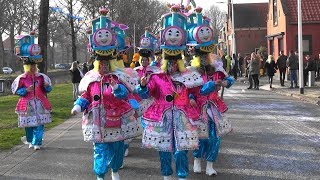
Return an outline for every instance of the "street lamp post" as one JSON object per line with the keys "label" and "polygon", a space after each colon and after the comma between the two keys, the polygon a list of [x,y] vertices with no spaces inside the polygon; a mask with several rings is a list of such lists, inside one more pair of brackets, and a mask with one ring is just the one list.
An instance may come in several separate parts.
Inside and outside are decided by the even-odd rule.
{"label": "street lamp post", "polygon": [[233,0],[231,0],[232,16],[232,54],[236,54],[236,47],[235,32],[235,28],[234,21],[235,23],[234,18],[234,5]]}
{"label": "street lamp post", "polygon": [[300,94],[304,94],[304,80],[303,75],[304,77],[303,70],[303,54],[302,37],[302,23],[301,6],[301,0],[297,0],[297,2],[298,8],[297,6],[298,14],[298,47],[299,65],[299,80]]}
{"label": "street lamp post", "polygon": [[[235,33],[234,18],[234,5],[233,0],[228,0],[228,2],[215,2],[218,3],[227,3],[229,8],[229,4],[231,5],[232,21],[231,19],[232,26],[231,24],[232,28],[231,36],[232,38],[232,54],[236,54],[236,46]],[[227,43],[227,50],[229,46]],[[227,41],[229,41],[229,38],[227,38]],[[229,49],[228,52],[229,54]]]}

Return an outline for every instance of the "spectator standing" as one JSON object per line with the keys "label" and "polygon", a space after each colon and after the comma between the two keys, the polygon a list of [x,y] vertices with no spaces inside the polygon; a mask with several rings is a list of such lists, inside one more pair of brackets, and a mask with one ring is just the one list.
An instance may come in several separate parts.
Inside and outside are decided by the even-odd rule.
{"label": "spectator standing", "polygon": [[226,68],[225,69],[226,71],[230,76],[231,72],[231,57],[228,55],[225,56],[226,62]]}
{"label": "spectator standing", "polygon": [[309,71],[315,71],[316,67],[315,66],[315,62],[312,58],[311,60],[311,56],[309,55],[307,55],[306,58],[306,65],[303,72],[304,72],[304,86],[306,86],[308,79]]}
{"label": "spectator standing", "polygon": [[316,75],[317,79],[320,79],[320,55],[319,53],[318,57],[315,57],[315,61],[316,71]]}
{"label": "spectator standing", "polygon": [[237,60],[236,54],[233,54],[232,65],[232,73],[233,75],[235,80],[237,80],[238,69],[239,67],[238,62],[238,58]]}
{"label": "spectator standing", "polygon": [[251,55],[251,59],[249,65],[248,64],[249,70],[249,84],[250,84],[248,88],[246,89],[252,89],[253,82],[252,81],[253,79],[254,83],[254,89],[259,90],[259,76],[260,64],[260,60],[258,56],[253,52]]}
{"label": "spectator standing", "polygon": [[85,63],[87,62],[83,63],[83,67],[82,72],[84,76],[88,71],[87,63]]}
{"label": "spectator standing", "polygon": [[242,77],[244,66],[243,68],[244,63],[244,59],[241,54],[242,53],[238,53],[238,57],[239,67],[239,76]]}
{"label": "spectator standing", "polygon": [[287,66],[289,69],[291,85],[290,88],[293,88],[293,83],[295,84],[295,88],[298,88],[297,82],[297,78],[298,62],[298,58],[296,54],[295,54],[293,50],[290,50],[290,54],[287,60]]}
{"label": "spectator standing", "polygon": [[275,73],[277,68],[276,64],[274,60],[274,57],[271,55],[269,55],[267,60],[266,61],[265,65],[264,63],[264,68],[266,71],[266,73],[268,77],[270,88],[272,88],[273,77]]}
{"label": "spectator standing", "polygon": [[286,72],[287,65],[286,67],[287,56],[284,55],[283,51],[280,51],[280,55],[277,60],[276,64],[279,70],[280,78],[280,82],[281,86],[285,86],[284,85],[285,78]]}
{"label": "spectator standing", "polygon": [[75,102],[77,98],[79,93],[78,87],[81,80],[83,76],[81,71],[79,70],[77,61],[74,61],[72,64],[70,69],[71,79],[73,86],[73,99]]}

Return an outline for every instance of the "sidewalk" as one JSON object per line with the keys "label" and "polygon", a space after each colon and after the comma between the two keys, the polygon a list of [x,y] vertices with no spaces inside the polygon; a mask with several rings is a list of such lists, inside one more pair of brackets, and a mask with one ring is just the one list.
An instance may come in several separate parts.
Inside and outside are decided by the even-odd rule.
{"label": "sidewalk", "polygon": [[[316,105],[320,105],[320,81],[315,81],[315,86],[311,87],[304,87],[304,94],[300,94],[300,88],[295,88],[291,89],[289,88],[290,84],[290,81],[285,81],[285,85],[283,88],[280,84],[280,80],[276,77],[274,77],[272,87],[274,88],[270,89],[267,76],[265,76],[259,78],[260,83],[260,90],[264,90],[271,91],[275,93],[293,97],[305,102],[311,103]],[[248,79],[244,77],[240,77],[242,78],[238,78],[238,79],[241,83],[248,84]]]}

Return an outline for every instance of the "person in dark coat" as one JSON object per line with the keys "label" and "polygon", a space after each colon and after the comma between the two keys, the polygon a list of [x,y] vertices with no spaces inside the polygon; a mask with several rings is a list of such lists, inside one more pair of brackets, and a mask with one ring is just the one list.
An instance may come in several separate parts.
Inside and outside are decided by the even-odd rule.
{"label": "person in dark coat", "polygon": [[88,71],[87,63],[85,63],[87,62],[83,63],[83,67],[82,72],[84,76]]}
{"label": "person in dark coat", "polygon": [[306,86],[308,79],[309,71],[315,71],[316,67],[315,69],[315,62],[312,58],[311,60],[311,56],[309,55],[307,55],[306,58],[306,64],[303,71],[304,75],[304,86]]}
{"label": "person in dark coat", "polygon": [[73,86],[73,100],[75,101],[78,97],[79,92],[78,87],[83,75],[82,76],[82,72],[79,70],[77,61],[74,61],[72,64],[70,69],[69,70],[71,75],[71,79]]}
{"label": "person in dark coat", "polygon": [[287,65],[286,66],[287,56],[284,55],[283,51],[280,51],[280,55],[277,60],[276,64],[279,70],[280,78],[280,82],[281,86],[284,86],[284,82],[286,73]]}
{"label": "person in dark coat", "polygon": [[277,68],[276,64],[272,55],[269,55],[267,60],[266,61],[264,65],[264,69],[266,70],[266,73],[269,79],[269,83],[271,89],[272,87],[273,77],[277,69]]}

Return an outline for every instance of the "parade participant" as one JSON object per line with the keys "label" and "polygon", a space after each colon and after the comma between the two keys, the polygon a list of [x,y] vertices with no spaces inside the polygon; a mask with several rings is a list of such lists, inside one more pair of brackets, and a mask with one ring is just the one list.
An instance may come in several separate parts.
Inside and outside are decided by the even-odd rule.
{"label": "parade participant", "polygon": [[20,75],[16,78],[12,84],[12,93],[20,96],[15,110],[18,115],[18,126],[24,128],[25,128],[26,137],[26,141],[30,148],[34,148],[34,150],[39,150],[42,143],[43,136],[44,132],[44,124],[51,123],[51,106],[46,95],[48,93],[52,90],[51,80],[47,75],[37,72],[36,64],[42,61],[42,57],[40,54],[41,50],[39,45],[34,43],[34,32],[32,31],[29,36],[20,35],[15,38],[18,40],[18,45],[15,50],[16,50],[16,55],[18,55],[23,62],[24,73]]}
{"label": "parade participant", "polygon": [[[225,113],[227,111],[227,107],[223,101],[218,97],[218,92],[221,88],[216,88],[216,90],[209,95],[205,96],[197,97],[197,104],[201,107],[202,111],[201,117],[207,119],[207,127],[209,131],[209,138],[203,138],[199,140],[199,149],[193,152],[194,160],[194,165],[193,169],[195,173],[201,173],[201,159],[203,158],[207,161],[206,170],[206,174],[210,176],[218,173],[213,169],[213,164],[216,160],[218,155],[220,144],[220,136],[224,133],[228,133],[223,131],[220,124],[222,120],[223,121],[221,113]],[[192,61],[191,64],[198,68],[205,83],[206,82],[211,80],[222,83],[218,86],[221,86],[229,88],[234,82],[233,78],[228,75],[223,68],[223,62],[216,55],[212,56],[217,60],[207,59],[211,57],[210,53],[205,53],[199,56],[200,59],[197,59],[197,55]],[[227,128],[228,127],[230,131],[231,129],[228,124]],[[205,58],[206,60],[199,60]],[[225,121],[222,123],[226,123],[226,119]],[[200,61],[194,62],[198,60]]]}
{"label": "parade participant", "polygon": [[[214,31],[209,27],[210,20],[202,15],[202,7],[197,7],[194,13],[187,14],[191,22],[189,25],[188,32],[189,34],[188,39],[188,43],[190,46],[190,53],[194,53],[193,59],[191,61],[191,65],[197,68],[204,82],[214,81],[221,86],[230,87],[233,82],[232,78],[225,78],[228,74],[223,69],[223,64],[221,60],[221,67],[223,71],[215,71],[214,63],[211,58],[211,53],[215,49],[214,38]],[[206,96],[200,95],[195,98],[201,110],[201,117],[203,122],[207,123],[199,127],[200,132],[208,133],[209,137],[204,135],[199,134],[199,149],[195,150],[193,154],[195,158],[194,161],[194,172],[201,173],[201,157],[205,158],[207,162],[206,171],[207,176],[208,175],[218,174],[213,168],[213,163],[216,159],[218,154],[220,139],[217,135],[215,122],[218,114],[224,112],[228,109],[221,99],[219,99],[218,94],[219,87],[217,90],[205,95]],[[196,23],[192,20],[196,18],[197,19]],[[217,66],[216,70],[218,70]]]}
{"label": "parade participant", "polygon": [[139,125],[134,116],[135,111],[128,101],[129,91],[133,91],[138,81],[137,74],[133,71],[129,73],[124,69],[118,69],[116,66],[116,57],[113,56],[116,49],[115,42],[115,36],[112,30],[110,21],[106,19],[107,9],[103,8],[99,10],[101,15],[98,19],[92,21],[92,32],[94,33],[90,38],[93,50],[96,54],[96,59],[94,62],[94,69],[88,72],[80,82],[79,89],[81,96],[77,99],[71,112],[73,114],[83,112],[82,125],[82,129],[85,141],[94,143],[94,161],[93,168],[98,180],[103,179],[109,167],[112,171],[111,175],[113,180],[119,180],[120,178],[118,171],[123,162],[124,152],[124,140],[135,137],[141,134]]}
{"label": "parade participant", "polygon": [[[166,56],[165,63],[163,67],[166,73],[152,75],[147,84],[147,80],[146,76],[141,79],[141,84],[137,89],[142,98],[147,98],[151,95],[154,99],[154,102],[143,115],[142,118],[146,126],[144,130],[142,143],[145,148],[154,148],[159,151],[161,166],[161,172],[165,179],[168,179],[173,173],[171,166],[172,152],[173,152],[176,165],[177,176],[181,179],[185,179],[188,174],[188,165],[187,150],[192,150],[197,148],[198,144],[197,126],[194,125],[200,116],[199,109],[193,105],[196,105],[193,98],[189,98],[190,89],[196,86],[202,85],[202,78],[195,72],[184,72],[183,61],[180,56]],[[214,89],[214,83],[210,83],[211,87],[207,89]],[[190,82],[185,80],[190,78]]]}

